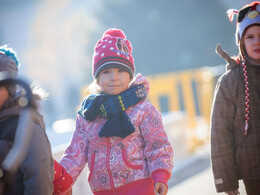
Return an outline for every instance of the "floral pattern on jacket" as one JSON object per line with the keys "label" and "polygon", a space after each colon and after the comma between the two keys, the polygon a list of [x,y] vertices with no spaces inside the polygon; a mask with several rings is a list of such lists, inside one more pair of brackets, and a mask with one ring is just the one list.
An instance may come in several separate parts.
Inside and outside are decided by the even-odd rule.
{"label": "floral pattern on jacket", "polygon": [[[90,173],[89,178],[88,178],[92,191],[110,190],[141,179],[150,178],[153,172],[158,171],[167,172],[167,174],[171,175],[173,164],[173,151],[168,139],[162,123],[161,115],[151,103],[146,100],[126,109],[126,112],[135,128],[135,132],[125,138],[115,137],[99,137],[98,133],[106,121],[106,118],[99,116],[92,122],[87,120],[80,115],[77,116],[76,125],[76,129],[69,147],[67,148],[63,157],[60,163],[72,177],[75,182],[80,173],[88,162]],[[149,93],[149,82],[139,73],[131,85],[143,84]]]}

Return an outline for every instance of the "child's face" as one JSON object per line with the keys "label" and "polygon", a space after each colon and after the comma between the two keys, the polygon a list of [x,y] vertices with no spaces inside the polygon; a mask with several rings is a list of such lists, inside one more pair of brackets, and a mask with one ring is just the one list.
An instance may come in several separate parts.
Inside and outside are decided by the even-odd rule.
{"label": "child's face", "polygon": [[98,84],[105,94],[113,95],[117,95],[129,88],[129,83],[131,82],[131,78],[129,73],[126,71],[121,69],[115,68],[111,68],[101,71],[98,77]]}
{"label": "child's face", "polygon": [[257,63],[260,63],[260,27],[259,25],[256,25],[249,27],[245,33],[244,38],[244,44],[246,52],[248,56],[252,60]]}
{"label": "child's face", "polygon": [[9,98],[9,94],[7,90],[4,86],[0,86],[0,111],[1,109],[4,104],[8,99]]}

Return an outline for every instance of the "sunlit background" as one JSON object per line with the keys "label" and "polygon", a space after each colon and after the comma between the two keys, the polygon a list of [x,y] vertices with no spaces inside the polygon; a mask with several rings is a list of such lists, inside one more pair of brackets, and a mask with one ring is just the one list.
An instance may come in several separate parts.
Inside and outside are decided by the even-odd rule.
{"label": "sunlit background", "polygon": [[[136,71],[148,76],[205,67],[213,67],[225,64],[224,60],[215,54],[215,48],[218,43],[233,56],[238,52],[235,43],[235,20],[231,24],[225,12],[230,8],[239,9],[245,4],[253,1],[241,0],[186,0],[182,1],[168,0],[0,0],[0,45],[6,44],[16,50],[21,63],[20,75],[30,81],[37,80],[49,94],[49,98],[41,106],[48,132],[54,128],[67,132],[71,130],[64,128],[72,125],[76,116],[77,109],[82,99],[83,88],[92,81],[91,62],[94,46],[105,30],[114,27],[122,29],[133,46],[133,53],[135,61]],[[64,123],[57,122],[65,119]]]}
{"label": "sunlit background", "polygon": [[247,1],[225,0],[212,1],[204,0],[191,0],[179,1],[165,0],[161,1],[151,0],[60,0],[0,0],[0,44],[6,44],[15,49],[21,62],[20,73],[33,80],[38,80],[41,84],[50,94],[49,100],[43,106],[46,123],[50,124],[57,120],[74,117],[76,112],[76,107],[80,101],[80,92],[83,86],[92,81],[91,68],[91,60],[94,46],[105,30],[112,27],[120,28],[126,33],[127,37],[132,43],[134,48],[133,53],[135,60],[136,70],[144,75],[162,73],[205,66],[215,66],[224,63],[214,52],[216,44],[219,43],[232,54],[236,54],[235,39],[234,33],[235,23],[231,24],[225,13],[228,8],[239,8]]}

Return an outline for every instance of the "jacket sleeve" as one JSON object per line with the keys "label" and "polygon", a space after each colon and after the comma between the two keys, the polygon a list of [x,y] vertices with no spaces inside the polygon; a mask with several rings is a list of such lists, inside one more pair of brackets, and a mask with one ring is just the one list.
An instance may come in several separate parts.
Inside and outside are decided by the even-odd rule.
{"label": "jacket sleeve", "polygon": [[159,182],[166,184],[166,185],[172,174],[173,164],[173,150],[168,140],[168,138],[163,126],[161,114],[157,110],[153,105],[147,104],[143,110],[144,114],[140,127],[145,143],[145,155],[148,161],[149,170],[150,170],[154,183]]}
{"label": "jacket sleeve", "polygon": [[235,81],[231,81],[231,79],[223,78],[221,77],[218,82],[216,86],[212,109],[211,118],[211,122],[210,126],[211,130],[211,158],[212,166],[217,192],[222,192],[227,191],[234,190],[238,188],[238,178],[236,170],[235,157],[234,145],[233,136],[233,126],[235,114],[236,106],[235,99],[236,101],[235,95],[236,96],[234,88],[235,88]]}
{"label": "jacket sleeve", "polygon": [[86,135],[84,127],[84,123],[87,121],[80,115],[78,115],[76,122],[76,128],[73,134],[73,135],[72,139],[61,160],[59,163],[64,167],[67,172],[73,179],[74,184],[76,180],[85,166],[88,160],[87,158],[88,154],[87,152],[88,150],[88,144],[86,140]]}
{"label": "jacket sleeve", "polygon": [[24,192],[25,195],[33,194],[42,195],[49,195],[53,193],[53,182],[54,174],[53,161],[50,144],[46,135],[45,131],[38,126],[39,125],[34,124],[33,135],[30,144],[28,148],[28,152],[25,159],[21,165],[20,169],[23,173],[23,184],[25,189]]}

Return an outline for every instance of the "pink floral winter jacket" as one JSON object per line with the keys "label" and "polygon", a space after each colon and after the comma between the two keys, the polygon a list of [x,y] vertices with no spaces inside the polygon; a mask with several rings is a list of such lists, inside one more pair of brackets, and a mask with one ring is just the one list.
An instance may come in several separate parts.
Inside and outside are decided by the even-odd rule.
{"label": "pink floral winter jacket", "polygon": [[[171,176],[173,165],[173,151],[168,139],[162,123],[161,115],[151,103],[145,100],[127,109],[126,113],[130,119],[135,128],[135,132],[125,138],[115,137],[99,137],[98,133],[106,121],[106,118],[99,116],[92,122],[87,120],[80,115],[77,116],[76,127],[70,146],[66,149],[65,153],[60,163],[72,177],[74,182],[77,178],[87,163],[90,173],[88,178],[91,189],[94,193],[108,190],[112,191],[127,184],[133,184],[148,178],[152,178],[154,183],[159,182],[167,184],[167,182]],[[140,74],[138,74],[131,85],[143,84],[149,94],[149,81]]]}

